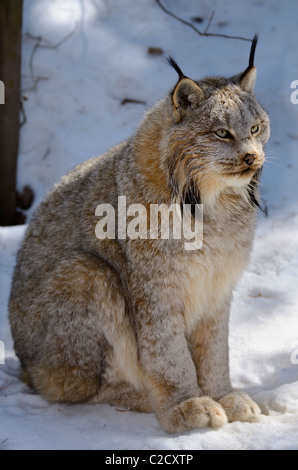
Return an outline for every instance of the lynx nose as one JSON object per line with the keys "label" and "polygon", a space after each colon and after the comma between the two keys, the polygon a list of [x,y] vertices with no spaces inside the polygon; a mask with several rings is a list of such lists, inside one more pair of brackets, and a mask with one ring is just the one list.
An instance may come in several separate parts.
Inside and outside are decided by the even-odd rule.
{"label": "lynx nose", "polygon": [[256,158],[256,154],[251,153],[247,153],[243,158],[244,162],[249,166],[251,166],[254,162]]}

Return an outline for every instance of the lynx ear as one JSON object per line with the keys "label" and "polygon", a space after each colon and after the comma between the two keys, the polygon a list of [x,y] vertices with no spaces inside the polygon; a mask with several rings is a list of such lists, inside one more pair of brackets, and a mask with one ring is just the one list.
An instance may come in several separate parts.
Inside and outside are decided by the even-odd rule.
{"label": "lynx ear", "polygon": [[200,103],[204,97],[204,93],[202,89],[192,80],[184,76],[177,84],[174,90],[172,95],[173,103],[176,111],[186,111],[187,107],[193,108],[197,107]]}
{"label": "lynx ear", "polygon": [[172,93],[173,109],[174,115],[178,122],[182,120],[186,113],[187,108],[194,108],[198,106],[201,101],[204,97],[204,93],[202,89],[191,79],[185,76],[180,68],[173,58],[169,57],[167,60],[170,65],[175,69],[179,76],[179,79]]}
{"label": "lynx ear", "polygon": [[240,79],[239,84],[242,90],[243,90],[249,93],[252,93],[254,89],[256,80],[256,68],[254,67],[251,69]]}
{"label": "lynx ear", "polygon": [[240,75],[239,82],[240,87],[245,91],[249,93],[252,93],[254,89],[256,78],[256,69],[254,65],[254,59],[256,47],[258,40],[258,35],[256,34],[253,39],[251,47],[249,60],[249,64],[245,71]]}

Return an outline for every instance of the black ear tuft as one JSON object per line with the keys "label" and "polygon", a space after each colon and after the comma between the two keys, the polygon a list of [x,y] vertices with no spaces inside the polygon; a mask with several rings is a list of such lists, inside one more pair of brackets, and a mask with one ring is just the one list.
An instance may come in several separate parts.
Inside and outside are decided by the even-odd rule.
{"label": "black ear tuft", "polygon": [[258,35],[256,34],[253,39],[252,41],[249,59],[249,64],[247,68],[241,74],[237,76],[237,80],[236,81],[242,89],[243,90],[249,93],[253,93],[254,88],[256,79],[256,69],[254,65],[254,60],[255,52],[258,40]]}
{"label": "black ear tuft", "polygon": [[166,57],[166,59],[170,66],[172,66],[179,76],[179,80],[180,80],[185,77],[185,76],[175,60],[174,61],[173,57],[169,56],[170,57]]}
{"label": "black ear tuft", "polygon": [[246,74],[248,74],[250,70],[254,68],[254,60],[256,48],[258,41],[259,35],[257,34],[256,33],[252,41],[250,53],[249,58],[249,64],[247,68],[245,70],[240,76],[239,79],[240,81],[244,78]]}
{"label": "black ear tuft", "polygon": [[255,34],[254,38],[253,38],[250,52],[249,61],[249,68],[253,68],[254,66],[254,60],[255,52],[258,41],[259,35],[257,34]]}
{"label": "black ear tuft", "polygon": [[173,105],[173,113],[175,118],[177,122],[180,122],[185,116],[187,108],[191,108],[193,109],[198,106],[200,102],[204,97],[204,93],[197,83],[191,79],[185,76],[175,60],[170,56],[166,58],[168,63],[172,66],[179,75],[179,79],[171,92],[172,101]]}

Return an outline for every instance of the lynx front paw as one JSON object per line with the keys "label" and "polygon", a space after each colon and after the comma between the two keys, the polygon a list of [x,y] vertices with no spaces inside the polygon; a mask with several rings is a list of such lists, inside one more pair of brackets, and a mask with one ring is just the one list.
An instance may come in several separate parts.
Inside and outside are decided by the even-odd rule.
{"label": "lynx front paw", "polygon": [[184,431],[197,428],[211,427],[216,428],[220,427],[227,423],[227,417],[225,412],[221,405],[207,396],[200,397],[191,398],[169,409],[160,415],[159,416],[159,420],[160,424],[166,431],[171,433]]}
{"label": "lynx front paw", "polygon": [[258,406],[246,393],[242,392],[235,391],[228,394],[223,397],[218,401],[224,409],[228,418],[229,422],[237,421],[248,422],[254,422],[258,421],[260,416],[261,412]]}

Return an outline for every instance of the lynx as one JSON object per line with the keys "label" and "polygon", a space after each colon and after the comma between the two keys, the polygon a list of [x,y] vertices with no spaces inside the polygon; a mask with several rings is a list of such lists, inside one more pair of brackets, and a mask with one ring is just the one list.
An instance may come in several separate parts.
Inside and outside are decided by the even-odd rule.
{"label": "lynx", "polygon": [[[230,379],[228,342],[229,314],[233,289],[249,259],[259,206],[258,184],[265,157],[264,147],[269,138],[269,118],[255,98],[254,89],[256,74],[254,59],[257,40],[257,35],[252,42],[248,67],[242,72],[229,78],[209,77],[196,81],[186,76],[172,57],[167,60],[179,76],[176,84],[168,95],[149,110],[133,136],[101,156],[87,161],[62,178],[48,194],[33,216],[18,254],[12,283],[10,301],[10,320],[16,353],[20,359],[24,381],[50,402],[68,402],[105,403],[142,412],[154,412],[161,427],[168,432],[178,432],[210,426],[216,428],[235,420],[251,422],[259,419],[261,409],[245,392],[233,390]],[[110,204],[115,208],[116,228],[120,222],[116,209],[119,196],[125,196],[128,204],[141,204],[148,209],[146,217],[150,219],[149,205],[154,204],[185,204],[191,206],[193,219],[198,204],[203,205],[203,243],[200,249],[187,251],[183,239],[109,237],[98,239],[94,230],[99,219],[95,214],[98,204]]]}

